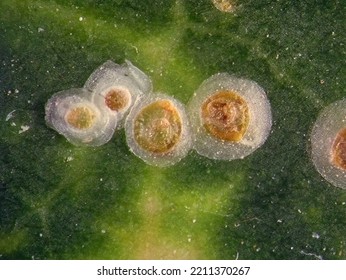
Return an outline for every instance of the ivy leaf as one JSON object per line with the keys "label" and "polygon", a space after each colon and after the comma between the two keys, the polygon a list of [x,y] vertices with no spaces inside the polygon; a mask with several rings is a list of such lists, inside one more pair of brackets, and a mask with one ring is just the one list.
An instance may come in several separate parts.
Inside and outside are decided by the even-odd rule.
{"label": "ivy leaf", "polygon": [[[280,1],[142,0],[93,1],[89,0],[1,0],[0,8],[0,259],[252,259],[345,259],[346,193],[323,180],[311,163],[309,135],[317,115],[324,107],[345,96],[345,38],[345,1]],[[44,105],[53,93],[73,87],[81,87],[93,70],[108,59],[122,64],[127,58],[152,78],[155,91],[165,92],[186,104],[203,80],[218,72],[226,72],[258,82],[266,91],[271,104],[274,122],[271,135],[263,146],[245,159],[228,162],[207,159],[192,151],[186,158],[172,167],[162,168],[149,166],[132,154],[127,147],[123,130],[118,131],[110,143],[97,148],[80,148],[72,146],[63,137],[47,127],[44,121]],[[229,13],[216,8],[214,2],[233,6]]]}

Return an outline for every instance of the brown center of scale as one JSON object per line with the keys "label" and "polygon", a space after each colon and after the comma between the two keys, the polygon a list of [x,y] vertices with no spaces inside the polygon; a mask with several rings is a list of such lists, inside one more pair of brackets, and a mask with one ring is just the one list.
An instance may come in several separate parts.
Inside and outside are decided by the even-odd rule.
{"label": "brown center of scale", "polygon": [[134,121],[134,137],[139,146],[148,151],[159,154],[164,154],[170,151],[180,140],[182,129],[182,121],[177,109],[171,101],[162,99],[154,102],[145,107],[139,112]]}
{"label": "brown center of scale", "polygon": [[96,117],[94,113],[90,108],[82,106],[78,107],[76,107],[66,113],[66,120],[68,124],[77,129],[81,130],[91,128],[94,123],[95,117]]}
{"label": "brown center of scale", "polygon": [[127,107],[130,101],[129,93],[121,89],[112,89],[108,91],[105,97],[105,102],[107,107],[114,111],[120,111]]}
{"label": "brown center of scale", "polygon": [[342,128],[338,133],[334,141],[332,148],[332,163],[339,168],[346,170],[346,128]]}
{"label": "brown center of scale", "polygon": [[226,141],[239,142],[243,137],[249,124],[249,113],[246,101],[236,93],[229,91],[223,91],[215,93],[211,96],[201,106],[203,124],[206,130],[213,136],[219,139]]}

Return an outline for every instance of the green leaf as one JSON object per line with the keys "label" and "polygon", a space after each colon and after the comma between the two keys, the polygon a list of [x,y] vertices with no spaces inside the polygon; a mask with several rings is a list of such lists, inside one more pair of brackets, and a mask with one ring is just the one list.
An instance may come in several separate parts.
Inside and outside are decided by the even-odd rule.
{"label": "green leaf", "polygon": [[[227,13],[216,9],[211,0],[117,0],[113,1],[69,0],[1,0],[0,8],[0,259],[236,259],[346,259],[346,192],[326,182],[315,169],[311,161],[309,135],[313,124],[321,108],[345,96],[345,1],[238,0],[233,2],[234,12]],[[121,63],[127,58],[152,78],[155,90],[174,96],[185,104],[203,80],[218,72],[227,72],[256,81],[265,89],[272,105],[273,121],[272,133],[264,145],[245,159],[228,162],[207,159],[192,151],[186,158],[172,167],[162,168],[149,166],[129,152],[123,130],[117,131],[112,141],[98,148],[77,148],[68,143],[65,138],[46,126],[44,119],[44,105],[53,93],[74,87],[81,87],[93,70],[108,59]]]}

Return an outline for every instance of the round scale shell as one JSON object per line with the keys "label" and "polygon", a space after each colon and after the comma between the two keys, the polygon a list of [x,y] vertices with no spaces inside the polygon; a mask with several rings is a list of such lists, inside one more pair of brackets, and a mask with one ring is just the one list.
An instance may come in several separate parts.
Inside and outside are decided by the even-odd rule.
{"label": "round scale shell", "polygon": [[[194,148],[198,153],[211,159],[226,160],[231,160],[244,158],[253,152],[265,142],[270,132],[272,123],[271,108],[269,101],[264,91],[256,82],[242,78],[238,78],[227,73],[220,73],[212,76],[203,82],[194,94],[188,105],[188,109],[192,130],[194,137]],[[232,93],[245,101],[247,109],[243,112],[245,114],[243,127],[244,131],[232,140],[232,138],[224,139],[217,137],[206,128],[202,108],[206,101],[216,95],[223,93]]]}
{"label": "round scale shell", "polygon": [[186,156],[190,149],[192,144],[188,118],[186,114],[184,105],[172,97],[162,94],[152,94],[147,97],[142,99],[135,105],[126,119],[125,128],[126,137],[129,148],[134,154],[149,164],[162,167],[172,165],[176,163]]}
{"label": "round scale shell", "polygon": [[[102,109],[109,110],[111,114],[117,115],[120,122],[120,129],[123,125],[123,118],[128,114],[129,110],[142,95],[151,92],[152,88],[152,83],[148,76],[130,62],[131,61],[126,61],[122,66],[111,61],[107,61],[95,70],[89,77],[84,86],[87,89],[92,92],[92,101]],[[112,106],[111,97],[114,99],[114,93],[118,93],[117,99],[123,98],[121,107]]]}
{"label": "round scale shell", "polygon": [[[345,156],[340,154],[345,151],[345,146],[341,147],[340,146],[345,140],[344,130],[346,129],[346,99],[342,99],[331,104],[322,111],[318,117],[313,127],[311,134],[311,144],[312,160],[318,172],[330,183],[335,186],[346,189],[346,171],[336,157]],[[341,152],[340,149],[344,149]]]}
{"label": "round scale shell", "polygon": [[85,89],[70,89],[68,90],[59,92],[53,95],[46,104],[45,109],[45,118],[47,125],[54,129],[59,133],[65,136],[68,141],[77,146],[99,146],[104,144],[110,140],[114,132],[117,122],[117,117],[101,110],[90,100],[90,92]]}

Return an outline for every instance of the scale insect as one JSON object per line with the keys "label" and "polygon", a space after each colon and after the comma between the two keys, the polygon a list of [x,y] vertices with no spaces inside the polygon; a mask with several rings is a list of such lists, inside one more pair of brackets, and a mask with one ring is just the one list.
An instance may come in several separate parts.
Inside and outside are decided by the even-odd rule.
{"label": "scale insect", "polygon": [[258,84],[253,81],[233,76],[227,73],[220,73],[212,76],[203,82],[191,98],[188,105],[188,109],[192,130],[194,134],[194,148],[198,153],[211,159],[226,160],[242,159],[250,154],[264,144],[270,132],[272,123],[271,108],[269,101],[264,91]]}
{"label": "scale insect", "polygon": [[321,111],[312,129],[311,136],[311,150],[312,160],[314,165],[321,176],[334,186],[346,189],[346,99],[342,99],[331,104]]}
{"label": "scale insect", "polygon": [[102,109],[108,110],[112,114],[117,115],[119,121],[118,128],[123,128],[124,120],[130,109],[142,96],[151,92],[152,90],[152,82],[148,76],[138,68],[133,65],[130,61],[126,60],[124,64],[120,65],[111,61],[107,61],[97,68],[90,76],[83,87],[91,92],[91,99],[96,105]]}
{"label": "scale insect", "polygon": [[172,97],[162,94],[153,94],[148,97],[141,99],[128,116],[125,125],[125,129],[128,146],[133,153],[150,165],[161,166],[168,166],[176,163],[186,156],[191,146],[191,137],[188,118],[185,109],[184,105]]}
{"label": "scale insect", "polygon": [[111,138],[114,132],[117,122],[117,117],[99,109],[94,103],[90,101],[90,92],[82,88],[78,88],[58,92],[51,97],[46,104],[45,109],[45,118],[47,125],[54,129],[59,133],[66,137],[67,140],[73,144],[79,146],[99,146],[108,142]]}

